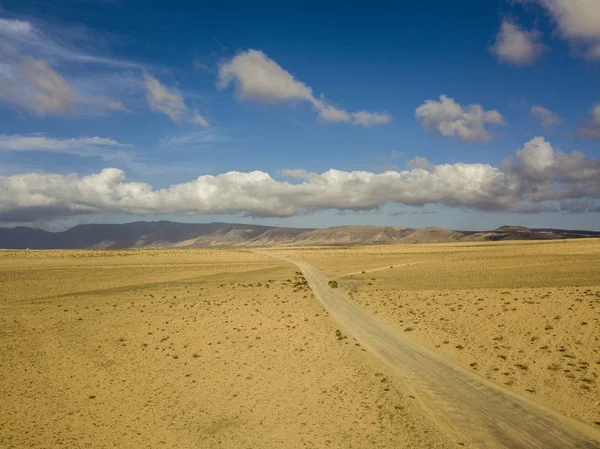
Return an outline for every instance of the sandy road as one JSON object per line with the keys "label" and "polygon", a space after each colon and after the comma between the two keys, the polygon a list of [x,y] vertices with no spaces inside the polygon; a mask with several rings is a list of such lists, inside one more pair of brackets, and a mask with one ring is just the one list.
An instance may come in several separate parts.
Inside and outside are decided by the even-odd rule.
{"label": "sandy road", "polygon": [[[369,350],[390,366],[399,377],[414,389],[416,397],[435,418],[451,426],[467,438],[477,447],[485,448],[538,449],[600,448],[600,431],[573,419],[569,418],[504,389],[486,379],[452,364],[427,350],[405,340],[394,330],[386,328],[374,318],[345,298],[339,291],[331,289],[327,283],[329,279],[307,262],[275,256],[288,262],[296,264],[302,271],[314,293],[337,320]],[[272,252],[261,254],[273,256]]]}

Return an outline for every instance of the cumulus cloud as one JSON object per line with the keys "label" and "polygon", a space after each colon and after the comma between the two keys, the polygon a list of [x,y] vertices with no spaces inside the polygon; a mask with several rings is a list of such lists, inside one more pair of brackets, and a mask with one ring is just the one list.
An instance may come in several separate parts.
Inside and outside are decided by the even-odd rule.
{"label": "cumulus cloud", "polygon": [[180,124],[187,121],[203,127],[208,127],[209,125],[206,119],[196,110],[190,111],[186,105],[182,95],[176,88],[167,88],[157,79],[149,73],[145,71],[143,75],[144,77],[146,93],[146,99],[151,110],[165,114],[173,121]]}
{"label": "cumulus cloud", "polygon": [[541,106],[536,105],[532,105],[530,109],[530,115],[536,119],[540,122],[541,126],[548,129],[554,126],[563,124],[563,120],[557,115],[548,109]]}
{"label": "cumulus cloud", "polygon": [[470,142],[491,140],[492,136],[489,134],[484,125],[489,124],[503,125],[505,123],[502,115],[496,110],[485,111],[482,106],[477,104],[471,104],[466,106],[462,106],[453,99],[445,95],[440,95],[440,101],[428,100],[423,104],[416,108],[416,116],[424,130],[437,132],[445,136],[457,137],[464,141]]}
{"label": "cumulus cloud", "polygon": [[330,105],[326,105],[319,101],[316,103],[320,119],[327,122],[349,122],[351,119],[351,114],[344,110],[336,108]]}
{"label": "cumulus cloud", "polygon": [[541,33],[537,30],[527,31],[523,30],[517,25],[507,20],[504,20],[496,37],[495,43],[489,50],[502,62],[511,63],[517,65],[530,65],[534,63],[536,59],[546,51],[547,47],[543,44],[538,42],[541,37]]}
{"label": "cumulus cloud", "polygon": [[386,112],[377,113],[365,111],[351,112],[335,107],[327,102],[322,95],[317,98],[314,94],[312,88],[300,81],[261,51],[252,49],[239,53],[231,59],[222,62],[219,66],[217,86],[221,89],[225,89],[233,84],[239,99],[244,100],[276,104],[294,101],[301,101],[309,103],[318,113],[319,118],[326,122],[343,122],[365,127],[389,123],[392,118],[390,114]]}
{"label": "cumulus cloud", "polygon": [[555,148],[542,137],[535,137],[513,156],[506,158],[503,162],[503,168],[506,173],[519,181],[518,192],[518,197],[527,201],[536,202],[585,198],[583,197],[596,198],[600,197],[600,160],[588,158],[585,154],[579,151],[565,153]]}
{"label": "cumulus cloud", "polygon": [[510,189],[506,190],[501,171],[482,164],[456,164],[439,167],[435,174],[421,170],[376,174],[368,172],[346,172],[332,169],[321,174],[311,173],[303,183],[295,184],[276,180],[266,173],[257,171],[247,173],[229,172],[215,176],[203,175],[192,181],[172,186],[166,189],[154,189],[148,184],[137,182],[127,182],[123,171],[111,168],[89,176],[46,174],[27,174],[0,177],[0,222],[2,215],[20,209],[42,207],[44,212],[55,208],[60,211],[73,211],[77,213],[114,212],[141,214],[171,213],[188,214],[212,214],[241,213],[257,216],[286,216],[323,209],[356,210],[369,210],[388,202],[401,202],[406,204],[445,203],[457,206],[472,206],[489,210],[504,209],[504,202],[510,202]]}
{"label": "cumulus cloud", "polygon": [[600,9],[597,0],[521,0],[521,2],[534,2],[539,4],[547,11],[557,24],[559,32],[562,37],[577,45],[582,45],[585,49],[585,53],[588,58],[595,59],[600,59]]}
{"label": "cumulus cloud", "polygon": [[435,166],[425,158],[417,156],[408,162],[408,166],[413,169],[422,169],[427,171],[432,172],[435,170]]}
{"label": "cumulus cloud", "polygon": [[510,211],[524,213],[546,212],[556,209],[554,202],[600,198],[600,160],[588,158],[581,152],[563,153],[541,137],[536,137],[497,167],[486,164],[472,163],[428,165],[421,161],[422,166],[403,171],[388,171],[382,174],[363,171],[350,172],[332,169],[322,173],[312,173],[300,170],[286,170],[282,175],[294,178],[295,182],[279,180],[262,171],[242,172],[233,171],[217,175],[203,175],[191,181],[157,190],[147,183],[127,181],[122,170],[110,168],[89,176],[31,173],[0,177],[0,221],[7,221],[7,217],[19,215],[23,211],[37,219],[74,214],[113,213],[140,214],[245,214],[255,216],[276,216],[283,217],[326,209],[362,211],[375,209],[388,203],[425,207],[440,205],[487,211]]}
{"label": "cumulus cloud", "polygon": [[600,104],[595,106],[592,110],[592,116],[590,120],[585,123],[578,129],[577,134],[581,136],[596,140],[600,138]]}
{"label": "cumulus cloud", "polygon": [[218,87],[222,89],[227,88],[231,83],[235,83],[235,87],[238,95],[241,99],[265,102],[279,103],[291,100],[306,100],[312,102],[316,101],[311,88],[294,78],[294,76],[285,70],[274,61],[266,56],[262,51],[251,49],[245,52],[240,52],[230,60],[222,62],[219,67],[218,82]]}

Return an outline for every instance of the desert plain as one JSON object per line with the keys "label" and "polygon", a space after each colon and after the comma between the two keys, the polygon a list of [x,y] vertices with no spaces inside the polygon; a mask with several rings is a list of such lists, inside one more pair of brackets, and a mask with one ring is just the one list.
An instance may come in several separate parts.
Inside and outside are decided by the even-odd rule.
{"label": "desert plain", "polygon": [[565,241],[431,244],[352,247],[277,248],[260,250],[224,249],[171,249],[40,251],[0,251],[0,447],[321,448],[434,448],[479,447],[457,429],[440,419],[420,400],[419,390],[400,378],[329,313],[296,266],[273,256],[307,261],[333,281],[330,285],[399,336],[504,389],[553,410],[592,429],[600,427],[600,239]]}

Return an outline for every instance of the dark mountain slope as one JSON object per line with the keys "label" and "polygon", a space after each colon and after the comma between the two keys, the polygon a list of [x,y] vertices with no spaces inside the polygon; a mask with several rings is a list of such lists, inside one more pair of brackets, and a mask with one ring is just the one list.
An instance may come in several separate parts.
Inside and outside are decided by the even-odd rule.
{"label": "dark mountain slope", "polygon": [[367,245],[406,243],[440,243],[464,241],[539,240],[600,237],[600,232],[572,230],[544,229],[533,229],[517,226],[503,226],[495,230],[479,232],[469,231],[456,231],[438,228],[413,229],[387,226],[344,226],[319,229],[290,228],[226,223],[181,223],[166,221],[152,222],[137,222],[122,224],[96,224],[80,225],[61,232],[51,232],[24,227],[0,228],[0,248],[10,249],[125,248],[160,247],[245,247]]}

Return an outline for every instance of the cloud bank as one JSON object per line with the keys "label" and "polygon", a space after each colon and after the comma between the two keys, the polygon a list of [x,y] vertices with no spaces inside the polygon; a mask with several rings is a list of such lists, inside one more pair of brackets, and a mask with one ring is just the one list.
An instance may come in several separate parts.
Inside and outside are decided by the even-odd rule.
{"label": "cloud bank", "polygon": [[252,49],[239,53],[231,59],[224,61],[219,65],[217,86],[221,89],[225,89],[233,84],[240,100],[277,104],[295,101],[301,101],[309,103],[318,113],[319,118],[325,122],[349,123],[353,125],[366,127],[389,123],[393,119],[388,112],[372,112],[366,111],[350,112],[335,107],[326,101],[323,95],[316,97],[309,86],[300,81],[261,51]]}
{"label": "cloud bank", "polygon": [[433,165],[420,158],[410,170],[375,173],[364,171],[349,172],[331,169],[323,173],[311,173],[300,170],[285,171],[282,175],[294,178],[294,183],[275,179],[267,173],[258,170],[246,173],[234,171],[216,175],[203,175],[189,182],[174,185],[164,189],[155,189],[147,183],[127,181],[121,169],[109,168],[88,176],[41,173],[29,173],[0,177],[0,222],[10,221],[11,217],[27,217],[31,220],[83,214],[106,213],[147,214],[242,214],[254,216],[284,217],[326,209],[361,211],[374,209],[389,203],[413,206],[441,205],[484,211],[543,212],[557,209],[549,202],[564,201],[567,209],[570,201],[587,200],[585,211],[596,211],[594,200],[600,198],[600,160],[588,158],[581,152],[563,153],[541,137],[535,137],[498,167],[478,163],[468,164],[462,163]]}

